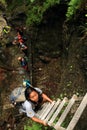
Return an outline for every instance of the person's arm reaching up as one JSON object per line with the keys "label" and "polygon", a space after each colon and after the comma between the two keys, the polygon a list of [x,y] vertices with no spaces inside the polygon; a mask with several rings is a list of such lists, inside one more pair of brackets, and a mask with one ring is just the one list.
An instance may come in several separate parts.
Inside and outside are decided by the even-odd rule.
{"label": "person's arm reaching up", "polygon": [[43,100],[44,102],[47,101],[51,103],[53,102],[46,94],[42,93]]}
{"label": "person's arm reaching up", "polygon": [[43,126],[47,126],[47,123],[45,121],[41,120],[38,118],[34,116],[34,117],[31,118],[32,120],[39,123],[45,125]]}

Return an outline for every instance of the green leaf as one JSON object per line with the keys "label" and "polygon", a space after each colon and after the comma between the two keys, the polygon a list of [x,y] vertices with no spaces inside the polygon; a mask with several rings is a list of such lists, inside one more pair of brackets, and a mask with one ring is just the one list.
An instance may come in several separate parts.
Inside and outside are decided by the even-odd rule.
{"label": "green leaf", "polygon": [[34,2],[36,0],[30,0],[30,2]]}

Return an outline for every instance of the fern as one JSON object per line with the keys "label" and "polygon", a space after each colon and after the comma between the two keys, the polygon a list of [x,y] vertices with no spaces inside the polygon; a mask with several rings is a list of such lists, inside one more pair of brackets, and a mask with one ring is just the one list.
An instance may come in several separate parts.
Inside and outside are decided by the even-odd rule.
{"label": "fern", "polygon": [[80,25],[79,28],[80,33],[85,34],[87,35],[87,23]]}
{"label": "fern", "polygon": [[72,0],[68,3],[68,7],[66,15],[68,21],[69,20],[70,20],[74,14],[75,14],[77,9],[79,8],[82,1],[83,0]]}

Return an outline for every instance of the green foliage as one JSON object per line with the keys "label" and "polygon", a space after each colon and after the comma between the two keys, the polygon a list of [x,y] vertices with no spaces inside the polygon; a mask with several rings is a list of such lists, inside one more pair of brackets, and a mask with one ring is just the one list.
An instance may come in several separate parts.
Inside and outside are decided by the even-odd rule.
{"label": "green foliage", "polygon": [[38,6],[33,6],[33,7],[30,11],[29,9],[28,15],[27,24],[32,25],[32,23],[39,23],[40,21],[40,19],[42,19],[41,7],[37,5]]}
{"label": "green foliage", "polygon": [[7,8],[9,12],[13,12],[16,8],[20,8],[19,7],[24,5],[24,0],[17,0],[17,3],[16,0],[12,0],[10,3],[9,0],[6,0],[7,4],[8,4],[8,8]]}
{"label": "green foliage", "polygon": [[[42,125],[31,120],[29,120],[28,124],[24,126],[24,130],[42,130],[43,128],[43,126]],[[44,127],[44,130],[47,130],[47,127]]]}
{"label": "green foliage", "polygon": [[5,4],[7,2],[4,0],[0,0],[1,3]]}
{"label": "green foliage", "polygon": [[30,0],[30,2],[34,2],[36,0]]}
{"label": "green foliage", "polygon": [[85,23],[79,26],[79,30],[81,34],[87,35],[87,23]]}
{"label": "green foliage", "polygon": [[83,0],[72,0],[68,3],[68,7],[66,15],[68,21],[69,20],[70,20],[74,14],[75,14],[77,9],[79,9],[80,5],[82,1]]}
{"label": "green foliage", "polygon": [[31,126],[26,126],[25,124],[24,129],[25,130],[42,130],[41,126],[37,124],[32,123],[34,124]]}
{"label": "green foliage", "polygon": [[[87,34],[87,21],[84,22],[83,21],[81,25],[80,25],[78,29],[81,34],[83,34],[83,38],[85,36],[86,38]],[[85,15],[85,19],[87,19],[87,12]]]}
{"label": "green foliage", "polygon": [[[60,2],[60,0],[47,0],[45,2],[42,3],[40,3],[37,1],[36,3],[35,2],[33,2],[33,5],[31,6],[32,3],[28,6],[29,7],[29,10],[27,14],[27,22],[26,23],[27,23],[27,25],[32,25],[33,24],[36,23],[36,24],[39,24],[40,23],[43,17],[44,12],[50,7],[52,7],[53,5],[58,4]],[[34,0],[33,0],[34,1]]]}
{"label": "green foliage", "polygon": [[56,130],[51,126],[45,126],[35,122],[30,119],[30,120],[27,121],[26,125],[24,125],[24,130]]}
{"label": "green foliage", "polygon": [[0,3],[4,5],[5,7],[6,5],[6,0],[0,0]]}

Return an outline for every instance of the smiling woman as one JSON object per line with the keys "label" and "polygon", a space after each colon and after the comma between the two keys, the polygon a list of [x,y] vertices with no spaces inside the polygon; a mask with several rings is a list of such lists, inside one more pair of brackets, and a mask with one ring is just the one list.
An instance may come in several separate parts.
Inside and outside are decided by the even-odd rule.
{"label": "smiling woman", "polygon": [[30,118],[34,121],[44,125],[46,126],[47,125],[46,122],[43,121],[36,117],[36,113],[35,112],[40,108],[43,103],[47,101],[51,103],[53,102],[47,95],[43,93],[41,89],[37,88],[29,87],[27,89],[26,87],[25,93],[26,101],[22,104],[25,111],[25,112],[29,118]]}

